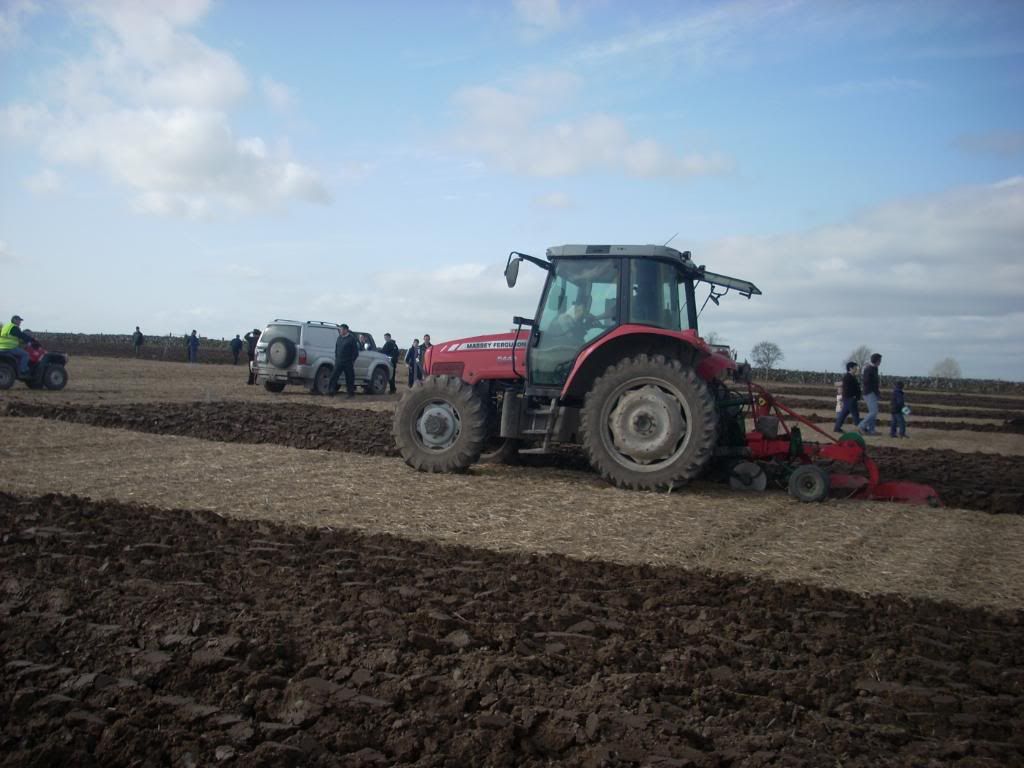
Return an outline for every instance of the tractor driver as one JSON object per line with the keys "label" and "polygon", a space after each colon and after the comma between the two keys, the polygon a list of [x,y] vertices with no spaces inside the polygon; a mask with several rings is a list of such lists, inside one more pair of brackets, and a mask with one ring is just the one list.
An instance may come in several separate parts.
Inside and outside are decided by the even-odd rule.
{"label": "tractor driver", "polygon": [[18,377],[26,377],[29,371],[29,355],[25,350],[20,348],[21,343],[27,344],[35,340],[20,328],[23,319],[19,315],[14,315],[9,323],[4,324],[0,330],[0,351],[10,352],[18,360]]}

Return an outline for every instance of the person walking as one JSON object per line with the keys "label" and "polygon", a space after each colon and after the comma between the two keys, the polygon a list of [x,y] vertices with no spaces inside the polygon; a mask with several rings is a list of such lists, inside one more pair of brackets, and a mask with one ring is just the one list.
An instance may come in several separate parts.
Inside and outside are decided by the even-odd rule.
{"label": "person walking", "polygon": [[396,393],[396,372],[400,351],[398,345],[392,338],[390,333],[384,333],[385,340],[381,350],[389,359],[391,363],[391,373],[389,383],[389,393]]}
{"label": "person walking", "polygon": [[29,355],[20,345],[29,343],[34,341],[33,337],[20,328],[23,319],[18,315],[13,315],[11,320],[0,328],[0,351],[7,351],[16,358],[19,377],[26,377],[29,372]]}
{"label": "person walking", "polygon": [[869,363],[864,366],[863,373],[863,393],[868,409],[868,414],[860,425],[861,433],[867,435],[877,435],[877,420],[881,395],[880,390],[880,377],[878,369],[882,358],[881,354],[875,353],[870,356]]}
{"label": "person walking", "polygon": [[907,438],[906,429],[906,422],[905,415],[907,411],[906,406],[904,390],[904,383],[901,381],[895,383],[891,396],[891,412],[890,437]]}
{"label": "person walking", "polygon": [[852,416],[854,428],[860,424],[859,408],[858,403],[861,396],[861,386],[857,375],[858,371],[858,364],[851,361],[846,364],[846,373],[843,378],[841,388],[842,405],[836,417],[834,428],[833,432],[842,432],[843,425],[848,415]]}
{"label": "person walking", "polygon": [[408,367],[408,385],[410,389],[418,378],[419,354],[420,349],[419,342],[419,338],[413,340],[405,355],[405,361]]}
{"label": "person walking", "polygon": [[197,331],[193,329],[187,340],[188,363],[192,364],[197,363],[198,357],[198,351],[200,343],[199,337],[197,335]]}
{"label": "person walking", "polygon": [[246,344],[249,364],[249,375],[247,384],[251,385],[255,384],[255,357],[256,349],[261,333],[260,329],[255,328],[250,332],[248,332],[244,338]]}
{"label": "person walking", "polygon": [[232,354],[234,366],[238,364],[243,343],[238,333],[236,336],[228,343]]}
{"label": "person walking", "polygon": [[343,373],[345,377],[347,397],[353,397],[355,393],[355,386],[354,363],[359,354],[359,346],[357,341],[351,333],[347,324],[342,324],[339,328],[339,334],[335,347],[335,360],[334,369],[328,384],[327,390],[330,395],[336,394],[339,388],[339,378]]}
{"label": "person walking", "polygon": [[132,342],[134,354],[135,357],[139,357],[141,348],[145,341],[145,337],[141,331],[139,326],[136,326],[134,333],[132,335]]}
{"label": "person walking", "polygon": [[424,334],[423,341],[419,348],[419,352],[417,364],[417,380],[423,380],[425,372],[424,368],[426,353],[432,346],[429,334]]}

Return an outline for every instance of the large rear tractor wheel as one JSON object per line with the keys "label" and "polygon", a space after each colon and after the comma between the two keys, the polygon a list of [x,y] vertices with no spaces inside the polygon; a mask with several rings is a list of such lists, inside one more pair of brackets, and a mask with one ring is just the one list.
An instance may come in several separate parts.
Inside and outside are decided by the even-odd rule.
{"label": "large rear tractor wheel", "polygon": [[472,387],[457,377],[445,376],[428,376],[405,393],[396,408],[393,432],[399,450],[408,465],[423,472],[462,472],[479,460],[486,435],[486,414],[484,404]]}
{"label": "large rear tractor wheel", "polygon": [[64,365],[50,364],[45,369],[42,376],[42,384],[47,389],[56,391],[64,389],[68,380],[68,375]]}
{"label": "large rear tractor wheel", "polygon": [[10,389],[16,381],[17,373],[14,366],[5,362],[0,362],[0,390]]}
{"label": "large rear tractor wheel", "polygon": [[663,356],[639,355],[622,361],[606,370],[595,382],[586,396],[580,419],[580,429],[583,447],[592,466],[607,480],[620,487],[650,490],[672,489],[683,485],[699,476],[712,456],[716,443],[718,422],[714,401],[705,384],[693,370]]}

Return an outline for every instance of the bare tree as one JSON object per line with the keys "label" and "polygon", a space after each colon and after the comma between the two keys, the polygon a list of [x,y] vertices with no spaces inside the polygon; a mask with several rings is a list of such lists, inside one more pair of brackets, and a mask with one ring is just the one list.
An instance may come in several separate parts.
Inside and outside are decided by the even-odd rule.
{"label": "bare tree", "polygon": [[942,360],[935,364],[929,373],[930,377],[957,379],[961,378],[962,374],[961,367],[955,359],[950,357]]}
{"label": "bare tree", "polygon": [[776,363],[784,359],[784,354],[778,345],[773,342],[767,341],[762,341],[755,344],[751,351],[751,357],[755,366],[765,371],[771,370]]}
{"label": "bare tree", "polygon": [[704,341],[709,345],[716,345],[723,344],[722,337],[718,332],[714,331],[710,331],[703,336]]}
{"label": "bare tree", "polygon": [[847,362],[854,362],[862,368],[870,360],[871,351],[869,347],[865,345],[860,345],[852,351],[846,359],[842,361],[841,367],[844,371]]}

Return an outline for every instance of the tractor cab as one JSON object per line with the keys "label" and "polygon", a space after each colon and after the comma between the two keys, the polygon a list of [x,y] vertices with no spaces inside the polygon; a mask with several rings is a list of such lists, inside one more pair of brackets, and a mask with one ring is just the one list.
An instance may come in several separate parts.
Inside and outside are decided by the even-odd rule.
{"label": "tractor cab", "polygon": [[584,351],[620,337],[654,333],[671,335],[696,346],[704,344],[699,340],[698,326],[697,285],[706,282],[711,290],[705,300],[715,303],[732,289],[748,299],[761,291],[751,282],[712,273],[693,263],[689,251],[682,252],[666,246],[566,245],[547,249],[547,262],[519,252],[510,253],[505,272],[507,283],[514,287],[521,261],[526,260],[547,271],[547,279],[534,320],[515,318],[521,326],[530,327],[526,370],[528,385],[535,390],[562,390]]}

